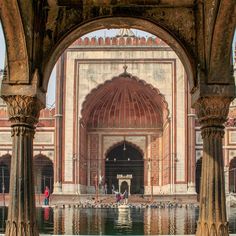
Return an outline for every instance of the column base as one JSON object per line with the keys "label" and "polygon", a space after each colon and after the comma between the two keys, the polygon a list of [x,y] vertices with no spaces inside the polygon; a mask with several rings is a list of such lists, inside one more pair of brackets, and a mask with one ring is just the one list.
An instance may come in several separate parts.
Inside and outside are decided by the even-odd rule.
{"label": "column base", "polygon": [[33,223],[21,221],[20,222],[12,221],[8,220],[6,223],[6,229],[5,236],[38,236],[39,234],[38,232],[36,223]]}
{"label": "column base", "polygon": [[217,236],[229,236],[228,226],[228,222],[223,223],[221,222],[215,222],[211,223],[207,222],[198,222],[197,230],[196,235],[197,236],[210,236],[208,235]]}
{"label": "column base", "polygon": [[57,181],[54,185],[53,193],[55,194],[59,194],[62,193],[62,183],[58,182]]}

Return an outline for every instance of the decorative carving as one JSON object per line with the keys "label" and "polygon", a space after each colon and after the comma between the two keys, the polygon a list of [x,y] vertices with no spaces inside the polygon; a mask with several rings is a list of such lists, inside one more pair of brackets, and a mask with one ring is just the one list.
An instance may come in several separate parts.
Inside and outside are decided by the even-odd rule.
{"label": "decorative carving", "polygon": [[39,235],[38,233],[37,226],[36,222],[32,223],[28,222],[27,223],[22,221],[23,222],[18,223],[15,221],[13,221],[7,220],[6,225],[6,230],[5,235],[8,236],[26,236],[24,235],[30,236],[34,236]]}
{"label": "decorative carving", "polygon": [[215,138],[223,138],[224,134],[224,131],[222,127],[218,128],[219,127],[206,127],[203,129],[202,130],[201,134],[203,139],[207,137],[210,138],[212,135]]}
{"label": "decorative carving", "polygon": [[6,103],[8,108],[9,118],[10,121],[14,124],[22,123],[30,126],[34,126],[38,121],[39,116],[41,108],[43,107],[39,100],[35,97],[31,97],[22,95],[13,95],[9,96],[2,96]]}
{"label": "decorative carving", "polygon": [[[181,7],[182,8],[152,8],[148,10],[144,13],[144,16],[149,18],[149,17],[153,18],[154,21],[159,22],[162,26],[166,27],[179,38],[180,38],[188,44],[192,51],[193,53],[195,50],[195,34],[194,27],[195,29],[194,17],[194,13],[193,9]],[[178,24],[175,23],[178,22]]]}
{"label": "decorative carving", "polygon": [[229,106],[232,99],[231,98],[223,97],[203,97],[205,98],[200,98],[194,105],[195,110],[196,108],[196,113],[198,117],[198,120],[202,127],[202,129],[206,127],[216,126],[224,128],[223,127],[223,123],[226,121],[229,109]]}
{"label": "decorative carving", "polygon": [[203,154],[201,186],[200,197],[200,213],[196,236],[219,236],[223,235],[225,236],[229,235],[228,229],[228,225],[226,217],[224,173],[222,138],[224,134],[224,122],[226,121],[229,109],[230,103],[232,99],[228,97],[213,97],[202,97],[194,104],[201,126],[201,130],[203,141]]}
{"label": "decorative carving", "polygon": [[18,136],[22,135],[20,136],[27,136],[32,135],[32,139],[35,132],[34,129],[24,126],[20,126],[16,125],[16,126],[13,125],[11,132],[11,136],[13,137],[14,135]]}
{"label": "decorative carving", "polygon": [[201,221],[202,222],[198,222],[198,230],[196,234],[196,236],[207,236],[211,235],[212,236],[225,236],[229,235],[228,228],[228,222],[222,223],[212,223]]}

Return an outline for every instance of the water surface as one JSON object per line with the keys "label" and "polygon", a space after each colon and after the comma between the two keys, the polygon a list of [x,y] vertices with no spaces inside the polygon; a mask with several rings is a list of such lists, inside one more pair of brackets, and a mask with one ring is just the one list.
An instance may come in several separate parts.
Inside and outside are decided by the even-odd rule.
{"label": "water surface", "polygon": [[[89,209],[67,208],[66,209],[60,208],[37,208],[37,219],[40,233],[51,234],[76,235],[80,234],[85,235],[169,235],[195,234],[196,230],[196,224],[199,212],[198,208],[169,208],[159,209],[155,208],[135,209],[128,209],[124,210],[116,209]],[[236,208],[231,208],[228,212],[230,233],[236,233]],[[5,222],[7,215],[7,209],[0,208],[0,232],[4,232],[5,228]]]}

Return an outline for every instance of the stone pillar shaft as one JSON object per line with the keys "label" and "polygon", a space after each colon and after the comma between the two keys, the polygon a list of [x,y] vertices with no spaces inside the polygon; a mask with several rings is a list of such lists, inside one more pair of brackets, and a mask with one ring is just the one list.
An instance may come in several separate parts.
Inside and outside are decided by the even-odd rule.
{"label": "stone pillar shaft", "polygon": [[[202,174],[202,178],[200,194],[200,206],[201,212],[198,227],[197,235],[201,236],[206,235],[211,232],[215,233],[212,235],[228,235],[228,227],[226,215],[225,200],[224,168],[223,161],[222,138],[224,133],[222,128],[214,128],[212,127],[203,129],[202,133],[203,137],[203,151]],[[220,233],[225,232],[222,234]]]}
{"label": "stone pillar shaft", "polygon": [[6,225],[6,235],[12,236],[15,235],[19,236],[28,235],[38,235],[35,216],[36,216],[35,207],[34,185],[33,182],[33,171],[32,173],[33,165],[32,161],[33,153],[33,142],[34,130],[32,127],[28,127],[24,125],[17,125],[12,127],[13,148],[12,153],[11,175],[10,182],[10,195],[12,196],[9,203],[8,218]]}
{"label": "stone pillar shaft", "polygon": [[64,58],[64,54],[62,54],[57,66],[57,74],[56,97],[56,102],[55,113],[56,111],[55,118],[55,153],[54,178],[54,188],[53,193],[58,193],[62,192],[62,149],[63,143],[62,139],[63,133],[63,101],[64,81],[64,63],[65,59]]}
{"label": "stone pillar shaft", "polygon": [[15,96],[11,96],[3,97],[8,106],[9,118],[12,124],[12,156],[11,167],[10,190],[10,195],[8,215],[8,219],[6,225],[6,229],[5,236],[37,236],[38,234],[36,219],[35,196],[34,191],[33,160],[33,141],[35,130],[35,125],[38,120],[41,105],[35,97],[21,96],[17,95]]}
{"label": "stone pillar shaft", "polygon": [[230,102],[229,98],[212,97],[214,98],[201,98],[195,105],[197,114],[199,118],[199,123],[201,124],[201,128],[203,141],[203,154],[202,171],[200,197],[200,213],[196,236],[208,236],[210,235],[215,236],[229,236],[227,219],[226,214],[225,191],[224,176],[223,153],[222,141],[224,133],[224,128],[223,124],[226,119]]}

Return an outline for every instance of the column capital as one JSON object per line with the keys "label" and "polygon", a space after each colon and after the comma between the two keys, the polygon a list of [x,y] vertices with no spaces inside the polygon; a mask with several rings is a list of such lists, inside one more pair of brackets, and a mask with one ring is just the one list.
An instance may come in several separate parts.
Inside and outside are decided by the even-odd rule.
{"label": "column capital", "polygon": [[29,96],[21,95],[10,95],[8,96],[2,96],[2,97],[6,103],[8,108],[9,119],[12,123],[12,125],[22,124],[27,125],[33,127],[38,121],[40,111],[43,107],[43,105],[39,100],[38,98]]}
{"label": "column capital", "polygon": [[230,104],[233,98],[229,97],[211,96],[213,97],[202,97],[197,100],[194,104],[194,108],[195,108],[198,119],[199,122],[202,127],[202,129],[208,127],[215,127],[224,128],[224,126],[223,125],[227,118],[228,113]]}

